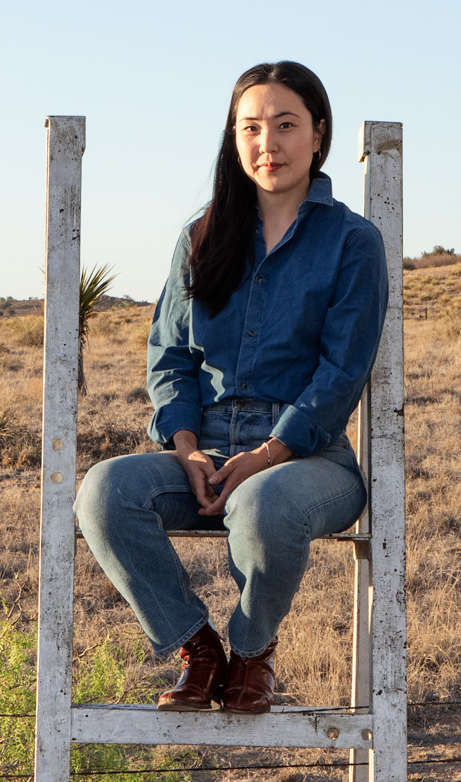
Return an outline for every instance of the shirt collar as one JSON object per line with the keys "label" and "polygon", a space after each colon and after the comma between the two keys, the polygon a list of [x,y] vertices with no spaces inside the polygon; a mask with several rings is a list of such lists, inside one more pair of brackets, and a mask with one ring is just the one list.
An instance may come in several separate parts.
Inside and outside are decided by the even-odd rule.
{"label": "shirt collar", "polygon": [[[307,197],[298,208],[297,219],[303,218],[312,207],[312,205],[318,203],[333,206],[332,187],[331,177],[320,171],[311,183]],[[256,206],[256,217],[259,233],[259,229],[263,224],[260,214],[260,210]]]}
{"label": "shirt collar", "polygon": [[304,214],[309,208],[309,204],[318,203],[333,206],[332,188],[331,177],[320,171],[311,183],[307,197],[298,209],[298,217]]}

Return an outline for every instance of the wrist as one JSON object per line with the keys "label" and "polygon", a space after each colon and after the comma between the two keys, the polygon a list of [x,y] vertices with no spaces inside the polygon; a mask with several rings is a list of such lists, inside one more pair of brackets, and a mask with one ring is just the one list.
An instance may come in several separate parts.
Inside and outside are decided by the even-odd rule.
{"label": "wrist", "polygon": [[264,445],[270,461],[270,466],[274,466],[282,463],[290,458],[294,453],[291,449],[276,438],[270,438]]}
{"label": "wrist", "polygon": [[179,452],[190,452],[196,450],[198,446],[197,435],[193,432],[189,430],[180,430],[174,434],[172,438],[176,449]]}

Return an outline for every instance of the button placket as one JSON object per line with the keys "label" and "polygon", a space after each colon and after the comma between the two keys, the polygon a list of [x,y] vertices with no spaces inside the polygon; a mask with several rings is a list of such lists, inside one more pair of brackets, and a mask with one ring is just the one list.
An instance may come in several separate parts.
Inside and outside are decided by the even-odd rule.
{"label": "button placket", "polygon": [[258,337],[261,333],[261,329],[267,292],[266,286],[262,286],[258,283],[260,278],[253,277],[247,309],[243,332],[242,341],[236,373],[236,386],[245,392],[245,396],[253,394],[253,368],[259,341]]}

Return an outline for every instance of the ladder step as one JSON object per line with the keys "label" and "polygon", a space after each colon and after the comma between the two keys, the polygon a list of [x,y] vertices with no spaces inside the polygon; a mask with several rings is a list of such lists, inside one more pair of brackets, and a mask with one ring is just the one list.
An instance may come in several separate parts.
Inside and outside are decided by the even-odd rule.
{"label": "ladder step", "polygon": [[[168,537],[191,538],[227,538],[228,534],[227,530],[171,530],[167,532]],[[329,535],[320,537],[320,539],[327,540],[366,541],[371,540],[371,533],[345,533],[333,533]],[[77,525],[75,533],[77,539],[84,538],[83,534]]]}
{"label": "ladder step", "polygon": [[235,715],[216,710],[185,712],[172,712],[158,711],[155,706],[74,704],[71,710],[72,720],[71,741],[79,743],[102,743],[200,745],[282,747],[313,747],[317,748],[368,749],[372,747],[373,716],[332,712],[306,707],[274,707],[270,713],[261,715]]}

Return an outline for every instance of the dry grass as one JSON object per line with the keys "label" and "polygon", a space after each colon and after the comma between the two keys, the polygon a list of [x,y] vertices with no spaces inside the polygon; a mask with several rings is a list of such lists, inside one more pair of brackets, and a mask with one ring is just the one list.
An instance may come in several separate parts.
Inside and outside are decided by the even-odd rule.
{"label": "dry grass", "polygon": [[433,317],[447,317],[451,319],[461,317],[461,262],[454,265],[428,269],[404,270],[404,313],[406,318],[420,318],[425,319]]}
{"label": "dry grass", "polygon": [[43,315],[29,315],[24,317],[15,317],[10,319],[2,325],[5,331],[11,335],[16,344],[28,347],[40,347],[43,345],[44,325],[44,319]]}
{"label": "dry grass", "polygon": [[[407,579],[408,583],[408,676],[410,701],[461,700],[461,568],[460,564],[461,501],[461,344],[456,312],[461,311],[461,263],[457,266],[404,273],[406,301],[421,301],[423,295],[430,295],[431,320],[406,320]],[[11,607],[16,599],[25,619],[35,617],[38,581],[39,453],[41,410],[41,349],[22,345],[8,328],[12,321],[0,322],[1,365],[0,400],[0,432],[3,409],[11,435],[0,439],[1,546],[0,551],[1,598]],[[349,704],[351,677],[353,558],[348,544],[321,541],[313,543],[311,562],[289,616],[280,630],[276,702],[333,705]],[[80,404],[78,464],[79,479],[95,461],[120,453],[141,452],[153,449],[145,431],[151,413],[144,389],[145,344],[150,317],[144,308],[101,313],[91,320],[89,349],[85,356],[89,393]],[[131,611],[99,569],[83,540],[79,542],[76,561],[74,665],[89,665],[94,648],[109,636],[121,651],[127,673],[123,693],[115,698],[122,702],[153,702],[158,692],[176,679],[178,668],[175,656],[160,665],[155,659]],[[236,599],[236,588],[229,575],[225,543],[179,541],[176,545],[191,574],[193,585],[207,603],[218,630],[226,637],[226,623]],[[453,753],[461,755],[456,719],[433,711],[413,714],[410,733],[413,757],[421,757],[449,736]],[[347,760],[346,752],[213,750],[203,750],[204,756],[225,763],[325,762]],[[345,769],[301,771],[224,772],[217,777],[222,780],[272,779],[278,782],[307,782],[348,779]],[[411,774],[409,779],[450,780],[457,778],[448,767],[425,775]],[[441,300],[449,295],[452,308]]]}
{"label": "dry grass", "polygon": [[[450,339],[440,333],[433,323],[411,323],[407,327],[406,351],[407,401],[406,413],[408,560],[407,568],[408,590],[408,617],[411,630],[409,649],[409,693],[412,700],[461,698],[461,644],[460,633],[461,585],[460,581],[461,481],[460,408],[461,368],[461,344],[459,338]],[[420,348],[421,342],[427,346],[423,354]]]}
{"label": "dry grass", "polygon": [[437,254],[431,254],[412,259],[415,268],[418,269],[448,266],[461,263],[461,256],[450,253],[439,253]]}

